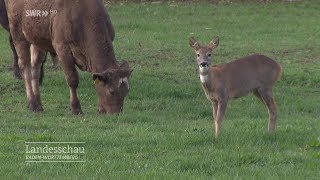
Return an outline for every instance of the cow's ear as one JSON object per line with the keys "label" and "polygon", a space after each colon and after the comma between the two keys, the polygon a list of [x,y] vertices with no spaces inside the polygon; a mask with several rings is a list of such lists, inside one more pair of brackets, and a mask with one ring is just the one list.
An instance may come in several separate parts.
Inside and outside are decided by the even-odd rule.
{"label": "cow's ear", "polygon": [[101,75],[97,73],[94,73],[93,75],[93,79],[94,81],[98,79],[99,80],[101,80]]}
{"label": "cow's ear", "polygon": [[93,80],[95,84],[97,84],[101,81],[103,80],[103,76],[99,73],[94,73],[93,76]]}
{"label": "cow's ear", "polygon": [[131,74],[133,70],[131,70],[127,61],[124,61],[120,66],[120,68],[118,72],[121,78],[122,77],[129,77]]}
{"label": "cow's ear", "polygon": [[129,63],[127,61],[123,61],[120,66],[120,68],[124,68],[129,69],[130,67],[129,68]]}
{"label": "cow's ear", "polygon": [[96,80],[101,81],[105,83],[109,83],[110,82],[118,76],[117,69],[110,69],[106,70],[102,73],[97,73],[93,74],[93,79],[96,79],[95,82]]}

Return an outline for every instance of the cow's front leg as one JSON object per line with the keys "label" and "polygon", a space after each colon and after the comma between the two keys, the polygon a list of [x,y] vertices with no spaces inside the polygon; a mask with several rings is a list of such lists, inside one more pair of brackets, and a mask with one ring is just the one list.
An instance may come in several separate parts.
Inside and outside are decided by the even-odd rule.
{"label": "cow's front leg", "polygon": [[71,68],[73,69],[69,69],[64,72],[68,71],[68,73],[65,73],[66,78],[70,91],[70,104],[72,113],[77,115],[78,114],[83,114],[83,111],[82,113],[80,102],[77,96],[77,92],[76,90],[78,86],[79,82],[79,76],[77,71],[75,67]]}
{"label": "cow's front leg", "polygon": [[55,48],[58,56],[58,60],[60,61],[60,65],[62,66],[65,76],[65,78],[69,87],[70,93],[70,105],[72,113],[77,115],[79,114],[83,114],[81,108],[80,102],[77,96],[77,89],[79,82],[79,76],[74,63],[75,61],[74,57],[72,56],[71,52],[62,45]]}
{"label": "cow's front leg", "polygon": [[83,114],[81,108],[80,102],[77,96],[77,89],[79,82],[79,76],[74,64],[70,64],[67,62],[61,62],[64,72],[67,83],[69,87],[70,93],[70,105],[72,113],[77,115],[79,114]]}

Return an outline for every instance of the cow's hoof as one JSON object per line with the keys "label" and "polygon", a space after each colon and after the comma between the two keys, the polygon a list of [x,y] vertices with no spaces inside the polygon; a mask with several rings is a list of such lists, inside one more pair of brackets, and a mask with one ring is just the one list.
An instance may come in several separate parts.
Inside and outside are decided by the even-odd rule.
{"label": "cow's hoof", "polygon": [[33,112],[42,112],[43,110],[43,109],[42,105],[36,104],[29,104],[29,110]]}
{"label": "cow's hoof", "polygon": [[70,106],[72,113],[72,114],[77,115],[83,114],[82,109],[81,111],[81,106],[79,101],[72,101],[71,104],[71,108]]}
{"label": "cow's hoof", "polygon": [[107,113],[104,109],[100,109],[96,112],[99,114],[107,114]]}
{"label": "cow's hoof", "polygon": [[29,101],[28,105],[28,109],[33,112],[42,112],[43,110],[43,109],[42,105],[40,101],[32,100],[30,101]]}
{"label": "cow's hoof", "polygon": [[18,79],[22,79],[21,73],[20,73],[19,69],[17,70],[16,68],[14,71],[14,77]]}
{"label": "cow's hoof", "polygon": [[72,112],[72,114],[77,115],[79,115],[84,114],[81,109],[75,109],[71,110]]}

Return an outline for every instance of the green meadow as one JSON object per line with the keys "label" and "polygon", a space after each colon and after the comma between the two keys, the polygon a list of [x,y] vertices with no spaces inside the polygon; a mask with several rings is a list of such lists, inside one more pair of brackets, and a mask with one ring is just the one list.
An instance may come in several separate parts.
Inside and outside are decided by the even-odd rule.
{"label": "green meadow", "polygon": [[[287,3],[282,2],[262,3],[212,4],[208,3],[175,3],[113,4],[107,7],[117,34],[114,43],[117,60],[127,59],[134,70],[130,79],[130,92],[125,101],[123,113],[117,116],[97,115],[97,99],[91,75],[86,72],[80,72],[81,77],[78,92],[84,115],[72,116],[69,106],[69,91],[62,71],[53,69],[49,58],[45,65],[45,79],[41,88],[42,102],[45,110],[41,113],[32,113],[27,110],[27,102],[23,81],[14,78],[11,69],[13,62],[6,31],[0,28],[0,179],[237,179],[319,179],[320,173],[320,3],[316,0]],[[256,53],[263,54],[274,59],[282,65],[283,71],[282,77],[275,85],[274,92],[278,107],[277,129],[274,134],[267,133],[268,113],[263,104],[253,95],[230,101],[223,122],[221,135],[215,139],[211,104],[206,98],[200,86],[194,52],[189,46],[188,41],[189,36],[195,36],[200,42],[207,43],[215,36],[220,36],[220,44],[213,54],[213,63],[225,63],[244,56]],[[85,142],[85,162],[26,163],[26,142]]]}

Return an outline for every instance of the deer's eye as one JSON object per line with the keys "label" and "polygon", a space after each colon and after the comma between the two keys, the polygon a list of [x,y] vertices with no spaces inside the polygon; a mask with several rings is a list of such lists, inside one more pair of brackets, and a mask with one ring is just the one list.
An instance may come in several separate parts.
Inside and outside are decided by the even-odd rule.
{"label": "deer's eye", "polygon": [[211,57],[211,54],[209,54],[206,56]]}
{"label": "deer's eye", "polygon": [[200,57],[200,54],[197,54],[197,57]]}

